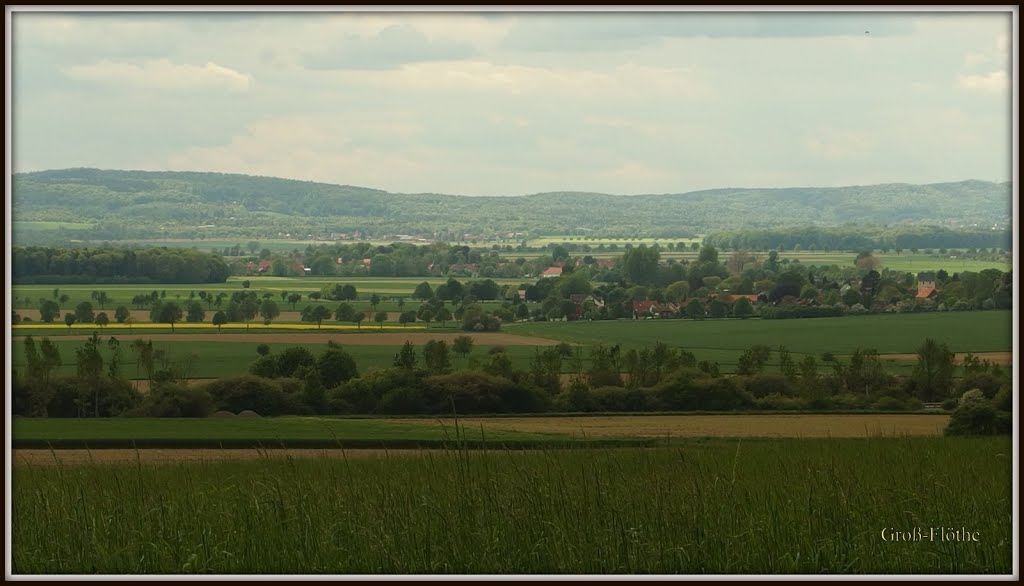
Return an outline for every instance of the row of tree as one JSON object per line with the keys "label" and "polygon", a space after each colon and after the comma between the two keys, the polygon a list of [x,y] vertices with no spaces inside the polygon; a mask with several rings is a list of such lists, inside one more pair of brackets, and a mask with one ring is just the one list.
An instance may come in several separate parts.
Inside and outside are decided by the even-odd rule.
{"label": "row of tree", "polygon": [[222,283],[231,275],[230,269],[220,256],[185,248],[129,248],[125,247],[81,248],[13,247],[11,254],[12,278],[18,284],[40,283],[105,282],[162,283]]}

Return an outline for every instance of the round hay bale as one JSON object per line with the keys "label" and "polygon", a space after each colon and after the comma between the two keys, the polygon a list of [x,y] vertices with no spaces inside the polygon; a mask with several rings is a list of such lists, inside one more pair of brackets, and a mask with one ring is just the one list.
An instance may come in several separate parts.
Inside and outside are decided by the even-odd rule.
{"label": "round hay bale", "polygon": [[249,410],[243,410],[245,411],[241,411],[238,415],[240,417],[259,417],[261,416],[257,413],[253,411]]}
{"label": "round hay bale", "polygon": [[221,410],[216,412],[212,414],[212,417],[235,417],[234,413],[229,411],[225,411]]}

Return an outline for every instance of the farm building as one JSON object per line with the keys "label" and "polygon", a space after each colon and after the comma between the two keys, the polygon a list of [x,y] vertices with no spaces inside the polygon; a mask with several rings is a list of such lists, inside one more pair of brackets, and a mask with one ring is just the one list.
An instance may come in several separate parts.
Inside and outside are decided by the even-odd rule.
{"label": "farm building", "polygon": [[928,299],[934,297],[937,293],[936,273],[932,272],[924,272],[918,274],[918,291],[914,298],[921,299]]}
{"label": "farm building", "polygon": [[558,277],[562,275],[563,268],[558,266],[554,266],[548,268],[543,271],[542,276],[544,278]]}

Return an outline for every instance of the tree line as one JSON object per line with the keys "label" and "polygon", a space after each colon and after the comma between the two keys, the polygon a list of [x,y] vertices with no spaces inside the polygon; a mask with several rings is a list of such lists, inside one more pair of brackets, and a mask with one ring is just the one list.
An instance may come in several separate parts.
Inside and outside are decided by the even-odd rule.
{"label": "tree line", "polygon": [[121,247],[83,248],[13,247],[11,256],[12,278],[16,284],[49,283],[73,283],[80,282],[94,284],[104,283],[223,283],[230,275],[230,269],[221,257],[191,249],[177,248],[129,248]]}
{"label": "tree line", "polygon": [[[108,417],[112,416],[203,417],[218,411],[250,410],[262,415],[406,414],[415,415],[560,412],[919,410],[927,403],[939,403],[954,414],[951,433],[1006,433],[1012,404],[1010,372],[968,354],[958,378],[953,354],[945,345],[927,338],[919,349],[911,376],[897,377],[885,372],[877,350],[859,347],[849,357],[794,355],[784,347],[752,346],[740,355],[735,376],[723,375],[715,361],[698,361],[692,353],[657,342],[653,347],[624,349],[614,346],[536,348],[527,369],[515,368],[503,346],[491,347],[484,356],[472,356],[474,339],[463,335],[451,342],[431,340],[418,350],[408,341],[396,352],[391,367],[361,372],[352,356],[331,341],[318,356],[306,347],[290,347],[276,354],[262,343],[248,375],[218,379],[197,387],[186,383],[199,357],[195,353],[174,359],[148,341],[134,340],[127,350],[135,354],[135,375],[144,374],[151,391],[143,396],[128,380],[126,350],[113,336],[104,342],[95,332],[75,353],[76,375],[62,376],[55,372],[63,362],[57,347],[45,337],[37,346],[32,336],[25,339],[25,368],[14,371],[12,402],[14,415],[53,417]],[[465,368],[456,371],[454,355],[458,355]]]}

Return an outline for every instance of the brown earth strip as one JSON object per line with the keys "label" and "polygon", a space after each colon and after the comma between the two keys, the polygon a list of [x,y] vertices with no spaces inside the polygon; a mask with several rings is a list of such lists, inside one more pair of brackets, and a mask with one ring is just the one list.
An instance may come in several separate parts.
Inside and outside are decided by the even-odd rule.
{"label": "brown earth strip", "polygon": [[[982,352],[972,353],[977,359],[986,360],[994,364],[1007,365],[1011,365],[1013,360],[1013,352],[1005,351],[1007,352]],[[889,354],[880,354],[878,358],[885,359],[915,361],[919,358],[916,353],[891,353]],[[955,356],[956,363],[961,364],[967,353],[957,353]]]}
{"label": "brown earth strip", "polygon": [[[363,345],[400,346],[407,341],[419,346],[431,340],[443,340],[450,343],[458,336],[468,335],[479,345],[534,346],[556,345],[560,343],[556,340],[503,333],[427,332],[419,331],[404,333],[370,333],[371,326],[367,326],[367,333],[306,332],[302,333],[274,332],[231,333],[225,332],[164,334],[160,333],[134,334],[124,334],[122,330],[110,333],[122,341],[128,341],[136,339],[149,340],[156,342],[198,342],[202,341],[223,342],[260,342],[302,344],[325,344],[330,340],[342,345]],[[86,335],[67,335],[52,338],[58,340],[84,341],[90,337]],[[24,340],[25,336],[13,336],[12,341]]]}
{"label": "brown earth strip", "polygon": [[[822,437],[941,436],[949,420],[949,415],[889,414],[858,414],[854,415],[812,414],[764,414],[760,415],[685,415],[639,416],[551,417],[523,418],[468,418],[459,420],[460,425],[474,429],[515,431],[539,433],[559,433],[582,437],[754,437],[799,438]],[[445,426],[453,426],[454,419],[442,420]],[[411,420],[396,419],[388,421],[396,424]]]}

